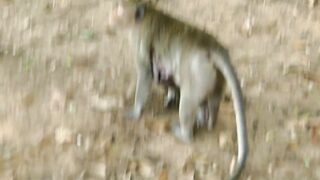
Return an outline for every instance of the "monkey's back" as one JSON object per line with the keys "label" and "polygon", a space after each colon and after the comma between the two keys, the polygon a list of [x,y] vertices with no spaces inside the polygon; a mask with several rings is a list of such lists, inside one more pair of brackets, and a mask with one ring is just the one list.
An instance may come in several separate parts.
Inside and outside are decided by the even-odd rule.
{"label": "monkey's back", "polygon": [[147,6],[146,11],[146,15],[141,25],[143,30],[147,30],[150,32],[140,32],[144,35],[148,35],[151,41],[161,41],[160,43],[166,47],[170,47],[170,44],[174,41],[179,41],[181,45],[192,46],[209,50],[215,49],[220,50],[226,50],[216,39],[216,38],[204,31],[198,28],[180,20],[164,13],[164,12],[155,9],[151,6]]}

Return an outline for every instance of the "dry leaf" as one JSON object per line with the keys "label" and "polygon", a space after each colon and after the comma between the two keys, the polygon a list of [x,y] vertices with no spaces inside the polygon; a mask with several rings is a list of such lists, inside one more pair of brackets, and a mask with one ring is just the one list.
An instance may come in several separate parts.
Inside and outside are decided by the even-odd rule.
{"label": "dry leaf", "polygon": [[168,180],[168,172],[167,168],[164,168],[161,172],[159,177],[158,180]]}
{"label": "dry leaf", "polygon": [[304,71],[303,73],[303,77],[308,80],[311,81],[312,81],[318,84],[319,86],[320,84],[320,75],[315,74],[317,73],[308,72]]}
{"label": "dry leaf", "polygon": [[159,119],[157,118],[156,120],[148,121],[146,121],[146,127],[152,132],[157,134],[158,135],[164,134],[165,133],[169,131],[169,124],[167,119]]}

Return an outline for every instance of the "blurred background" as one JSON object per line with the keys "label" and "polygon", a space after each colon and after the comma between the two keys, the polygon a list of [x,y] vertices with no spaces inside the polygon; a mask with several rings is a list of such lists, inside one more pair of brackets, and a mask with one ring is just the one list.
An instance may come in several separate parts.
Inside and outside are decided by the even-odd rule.
{"label": "blurred background", "polygon": [[[177,118],[177,108],[167,110],[163,108],[163,90],[155,86],[148,106],[141,120],[137,122],[125,121],[122,117],[123,109],[132,104],[135,82],[135,74],[132,51],[124,37],[114,36],[106,32],[108,16],[113,0],[0,0],[0,180],[15,179],[107,179],[114,180],[147,179],[168,180],[175,179],[188,180],[223,179],[227,176],[232,158],[236,153],[236,139],[233,107],[228,87],[221,107],[219,118],[213,131],[198,131],[193,143],[189,145],[177,142],[168,130],[168,124]],[[320,179],[320,70],[320,8],[316,0],[203,0],[199,1],[167,0],[159,0],[158,8],[213,35],[230,50],[232,61],[239,76],[246,99],[248,132],[250,149],[247,165],[241,178],[250,180],[263,179]]]}

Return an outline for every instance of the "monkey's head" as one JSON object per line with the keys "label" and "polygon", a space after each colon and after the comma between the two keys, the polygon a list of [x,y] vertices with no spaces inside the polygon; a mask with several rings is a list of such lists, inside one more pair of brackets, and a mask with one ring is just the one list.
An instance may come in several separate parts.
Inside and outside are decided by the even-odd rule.
{"label": "monkey's head", "polygon": [[136,0],[123,0],[118,2],[114,5],[113,6],[109,15],[109,19],[108,26],[112,31],[116,32],[131,29],[137,22],[138,21],[144,17],[145,13],[145,2],[140,1]]}

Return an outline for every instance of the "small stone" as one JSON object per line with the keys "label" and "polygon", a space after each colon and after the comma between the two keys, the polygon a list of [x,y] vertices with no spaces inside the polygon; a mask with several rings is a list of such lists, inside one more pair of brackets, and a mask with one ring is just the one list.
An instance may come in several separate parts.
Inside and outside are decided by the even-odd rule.
{"label": "small stone", "polygon": [[81,147],[83,143],[83,138],[82,134],[77,134],[76,146],[77,145],[79,147]]}
{"label": "small stone", "polygon": [[272,175],[274,167],[272,163],[269,163],[268,168],[268,174],[271,175]]}
{"label": "small stone", "polygon": [[55,129],[55,140],[58,144],[62,144],[69,143],[72,141],[72,134],[71,130],[65,127],[59,127]]}
{"label": "small stone", "polygon": [[244,35],[248,37],[250,37],[252,35],[252,31],[254,24],[254,19],[249,16],[248,16],[241,27],[240,32]]}
{"label": "small stone", "polygon": [[22,29],[24,30],[28,29],[28,28],[30,25],[30,18],[28,17],[26,17],[23,22],[23,26]]}
{"label": "small stone", "polygon": [[310,92],[314,89],[314,82],[309,82],[308,84],[307,91]]}
{"label": "small stone", "polygon": [[62,93],[62,92],[56,89],[52,92],[52,94],[50,104],[50,109],[53,111],[63,111],[65,109],[66,105],[66,94]]}
{"label": "small stone", "polygon": [[135,92],[135,81],[131,81],[131,83],[129,83],[129,85],[125,93],[125,98],[128,99],[133,96],[133,95]]}
{"label": "small stone", "polygon": [[141,160],[139,163],[138,171],[141,176],[145,178],[151,178],[155,176],[154,168],[152,164],[149,160]]}
{"label": "small stone", "polygon": [[218,167],[217,163],[212,163],[211,168],[211,169],[213,172],[217,172]]}
{"label": "small stone", "polygon": [[70,113],[75,113],[77,108],[76,107],[74,102],[70,102],[67,107],[67,111]]}
{"label": "small stone", "polygon": [[293,141],[297,140],[297,135],[296,131],[297,123],[298,122],[292,121],[287,124],[287,128],[290,134],[290,138],[292,142]]}
{"label": "small stone", "polygon": [[223,132],[222,131],[219,135],[219,146],[222,150],[223,149],[227,148],[227,146],[231,145],[232,140],[231,139],[231,138],[227,133]]}
{"label": "small stone", "polygon": [[274,132],[269,131],[266,133],[265,140],[265,141],[269,143],[269,142],[273,141],[274,136],[273,133]]}
{"label": "small stone", "polygon": [[121,98],[117,98],[113,96],[109,96],[105,97],[102,98],[97,96],[93,96],[91,99],[91,104],[92,108],[93,108],[99,111],[103,111],[103,112],[112,110],[118,108],[123,108],[124,104],[123,99]]}

